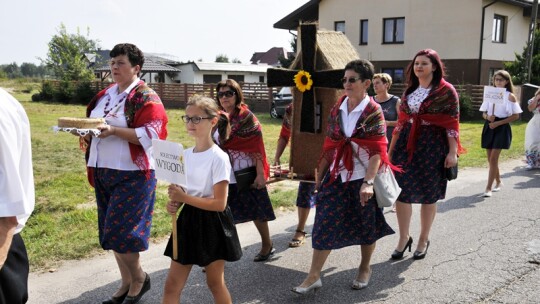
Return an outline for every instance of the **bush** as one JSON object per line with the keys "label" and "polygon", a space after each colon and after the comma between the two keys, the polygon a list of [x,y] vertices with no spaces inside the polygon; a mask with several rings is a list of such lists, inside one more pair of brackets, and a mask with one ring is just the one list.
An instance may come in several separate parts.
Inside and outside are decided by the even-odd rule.
{"label": "bush", "polygon": [[42,88],[40,93],[40,100],[49,101],[50,101],[53,99],[54,93],[54,88],[50,81],[44,81],[42,84]]}
{"label": "bush", "polygon": [[473,118],[473,110],[472,97],[468,94],[464,92],[462,92],[459,97],[460,113],[460,119],[463,120],[469,120]]}
{"label": "bush", "polygon": [[93,98],[96,93],[92,88],[89,82],[82,82],[78,83],[76,88],[74,94],[72,102],[75,104],[79,104],[84,105],[88,104],[91,99]]}
{"label": "bush", "polygon": [[73,100],[75,93],[75,89],[73,84],[69,81],[61,81],[57,89],[55,89],[53,94],[54,100],[61,103],[68,104]]}

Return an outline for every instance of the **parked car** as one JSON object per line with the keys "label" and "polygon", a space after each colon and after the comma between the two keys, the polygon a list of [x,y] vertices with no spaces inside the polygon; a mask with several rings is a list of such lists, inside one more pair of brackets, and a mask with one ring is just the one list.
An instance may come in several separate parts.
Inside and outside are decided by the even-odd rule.
{"label": "parked car", "polygon": [[282,118],[285,113],[286,109],[293,100],[293,97],[291,92],[290,87],[283,87],[278,93],[274,93],[273,98],[273,99],[270,111],[270,116],[273,118]]}

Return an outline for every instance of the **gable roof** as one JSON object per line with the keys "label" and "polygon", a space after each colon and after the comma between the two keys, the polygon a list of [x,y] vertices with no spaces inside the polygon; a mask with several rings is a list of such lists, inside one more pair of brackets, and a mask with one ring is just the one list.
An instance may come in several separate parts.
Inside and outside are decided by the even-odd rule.
{"label": "gable roof", "polygon": [[300,21],[304,22],[317,21],[319,17],[319,2],[322,0],[311,0],[277,22],[273,26],[274,28],[290,30],[297,30]]}
{"label": "gable roof", "polygon": [[266,64],[274,66],[279,66],[281,65],[279,59],[281,57],[287,58],[290,53],[285,51],[286,50],[282,47],[274,47],[265,52],[254,52],[250,60],[251,64]]}
{"label": "gable roof", "polygon": [[253,64],[243,64],[231,63],[209,62],[191,62],[184,65],[194,65],[194,70],[203,71],[210,71],[233,72],[249,72],[266,73],[266,71],[270,66],[265,64],[261,64],[257,65]]}

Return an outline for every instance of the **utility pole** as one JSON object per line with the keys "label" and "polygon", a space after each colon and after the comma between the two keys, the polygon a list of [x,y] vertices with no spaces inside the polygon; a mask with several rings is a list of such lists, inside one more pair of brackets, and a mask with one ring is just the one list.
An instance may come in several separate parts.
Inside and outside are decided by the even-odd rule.
{"label": "utility pole", "polygon": [[531,15],[531,21],[529,29],[529,33],[528,46],[526,62],[527,73],[526,82],[530,83],[532,67],[532,61],[534,53],[535,33],[537,21],[538,5],[539,0],[534,0]]}

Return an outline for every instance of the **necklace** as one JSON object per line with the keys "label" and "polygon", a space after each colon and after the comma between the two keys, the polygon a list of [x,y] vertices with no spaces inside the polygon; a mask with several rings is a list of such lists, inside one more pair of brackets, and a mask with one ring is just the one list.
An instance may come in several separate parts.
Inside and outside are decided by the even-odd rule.
{"label": "necklace", "polygon": [[106,117],[109,113],[112,110],[119,104],[125,100],[126,98],[125,96],[120,102],[115,104],[111,104],[110,108],[109,109],[109,105],[111,101],[111,97],[109,96],[104,106],[104,117]]}

